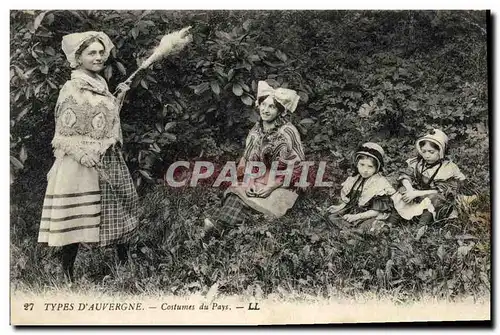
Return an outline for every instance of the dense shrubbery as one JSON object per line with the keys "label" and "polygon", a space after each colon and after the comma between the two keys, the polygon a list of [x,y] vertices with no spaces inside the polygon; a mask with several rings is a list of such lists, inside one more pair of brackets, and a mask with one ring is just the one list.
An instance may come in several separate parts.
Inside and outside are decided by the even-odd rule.
{"label": "dense shrubbery", "polygon": [[[226,292],[239,292],[257,287],[267,293],[294,290],[321,293],[335,291],[384,290],[395,292],[453,295],[489,289],[490,253],[488,110],[486,51],[486,16],[485,12],[283,11],[58,11],[46,12],[12,11],[11,16],[11,224],[12,278],[19,282],[50,284],[59,272],[56,259],[46,256],[54,252],[35,244],[45,185],[45,176],[52,163],[50,141],[53,134],[53,110],[60,86],[69,78],[70,69],[59,46],[63,34],[90,29],[106,31],[117,47],[103,73],[112,88],[128,76],[166,32],[192,24],[195,39],[187,50],[157,64],[136,78],[122,113],[126,159],[143,199],[143,225],[130,270],[110,275],[111,251],[84,250],[79,268],[89,280],[114,282],[107,287],[136,292],[156,287],[176,292],[203,289],[218,281]],[[298,90],[302,98],[293,120],[301,132],[308,159],[330,160],[335,181],[345,178],[352,150],[365,140],[379,141],[388,154],[386,173],[392,178],[412,152],[414,139],[431,127],[441,127],[451,138],[450,154],[471,181],[481,198],[457,220],[423,228],[409,225],[388,228],[376,235],[343,234],[328,226],[315,209],[326,204],[335,190],[311,190],[287,216],[277,222],[253,220],[220,243],[212,241],[205,251],[195,237],[204,211],[217,204],[221,193],[216,189],[174,190],[154,187],[170,163],[179,160],[194,160],[209,157],[219,163],[239,158],[245,136],[257,117],[252,109],[257,81],[261,80]]]}

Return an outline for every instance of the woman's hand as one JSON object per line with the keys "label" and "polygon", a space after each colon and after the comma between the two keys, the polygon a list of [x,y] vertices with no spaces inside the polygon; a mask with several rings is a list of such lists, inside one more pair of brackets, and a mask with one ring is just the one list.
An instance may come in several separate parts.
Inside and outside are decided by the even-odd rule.
{"label": "woman's hand", "polygon": [[80,162],[81,164],[85,166],[90,168],[93,167],[99,163],[99,162],[98,158],[92,155],[85,154],[81,157]]}
{"label": "woman's hand", "polygon": [[326,212],[331,213],[333,213],[337,211],[338,206],[332,205],[326,209]]}
{"label": "woman's hand", "polygon": [[261,189],[257,191],[254,193],[256,197],[265,198],[267,198],[273,191],[279,187],[280,186],[270,185],[266,185]]}
{"label": "woman's hand", "polygon": [[355,214],[347,214],[342,217],[342,218],[348,222],[350,223],[354,223],[356,221],[360,220],[360,219],[359,215]]}
{"label": "woman's hand", "polygon": [[130,87],[127,83],[123,82],[119,84],[118,83],[117,90],[117,98],[119,99],[123,99],[126,94],[130,89]]}
{"label": "woman's hand", "polygon": [[253,188],[254,187],[250,187],[248,188],[247,188],[245,192],[248,197],[254,197],[256,196],[255,191]]}
{"label": "woman's hand", "polygon": [[123,83],[118,84],[117,88],[118,94],[125,93],[130,90],[130,85],[125,82],[121,82]]}
{"label": "woman's hand", "polygon": [[416,191],[412,190],[410,191],[408,191],[404,194],[403,194],[402,198],[404,202],[409,203],[415,199],[415,198],[419,196]]}

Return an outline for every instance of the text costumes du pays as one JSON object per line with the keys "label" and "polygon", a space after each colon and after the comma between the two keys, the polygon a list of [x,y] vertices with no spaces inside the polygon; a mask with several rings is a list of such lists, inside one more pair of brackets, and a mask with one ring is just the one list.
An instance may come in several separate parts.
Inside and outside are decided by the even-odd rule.
{"label": "text costumes du pays", "polygon": [[[225,304],[221,304],[217,302],[205,303],[201,303],[198,307],[194,304],[182,304],[162,302],[159,306],[146,306],[140,302],[94,302],[90,303],[78,302],[72,302],[64,303],[58,302],[60,303],[44,303],[44,311],[50,312],[71,311],[140,311],[148,309],[156,309],[158,308],[163,311],[181,311],[185,310],[192,311],[197,309],[200,310],[208,310],[227,311],[232,309],[230,305]],[[251,310],[259,310],[258,303],[250,303],[248,309]],[[25,310],[33,310],[29,308]]]}
{"label": "text costumes du pays", "polygon": [[[166,184],[171,187],[183,187],[187,186],[194,187],[198,186],[198,182],[217,176],[211,187],[220,187],[222,183],[228,182],[232,185],[238,184],[238,171],[241,169],[243,173],[243,185],[249,185],[254,179],[264,178],[269,180],[273,180],[277,177],[281,177],[283,181],[283,187],[288,187],[292,186],[302,188],[311,186],[310,179],[314,179],[313,187],[333,187],[333,182],[324,180],[327,165],[326,161],[315,162],[313,161],[303,161],[298,163],[288,164],[283,164],[282,162],[274,161],[269,168],[262,162],[258,161],[249,161],[243,166],[237,166],[236,161],[227,161],[221,170],[217,172],[213,163],[208,161],[196,161],[193,166],[189,161],[177,161],[169,165],[164,177]],[[292,182],[294,171],[298,166],[300,169],[300,178]],[[316,167],[315,177],[311,178],[310,168]]]}

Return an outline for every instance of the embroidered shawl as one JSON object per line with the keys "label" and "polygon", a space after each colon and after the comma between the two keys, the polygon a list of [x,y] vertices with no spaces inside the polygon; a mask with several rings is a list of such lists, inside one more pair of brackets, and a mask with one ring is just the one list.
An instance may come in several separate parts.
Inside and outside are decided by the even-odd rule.
{"label": "embroidered shawl", "polygon": [[78,69],[72,72],[71,79],[65,83],[60,92],[55,110],[55,134],[52,143],[56,157],[66,154],[72,154],[78,161],[84,154],[102,155],[108,147],[117,142],[122,143],[122,138],[117,99],[109,91],[106,81],[100,76],[93,78]]}

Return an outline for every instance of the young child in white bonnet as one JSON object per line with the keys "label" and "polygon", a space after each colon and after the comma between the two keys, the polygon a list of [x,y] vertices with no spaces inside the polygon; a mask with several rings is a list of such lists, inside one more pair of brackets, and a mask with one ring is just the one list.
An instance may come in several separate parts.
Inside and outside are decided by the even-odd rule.
{"label": "young child in white bonnet", "polygon": [[446,151],[448,144],[448,136],[439,129],[434,129],[416,141],[417,156],[407,160],[407,167],[401,173],[399,180],[401,184],[398,193],[392,196],[395,208],[400,216],[407,221],[417,217],[420,224],[425,224],[451,217],[456,216],[456,200],[459,184],[466,179],[456,164],[446,158]]}

